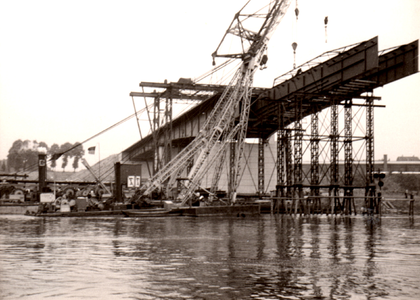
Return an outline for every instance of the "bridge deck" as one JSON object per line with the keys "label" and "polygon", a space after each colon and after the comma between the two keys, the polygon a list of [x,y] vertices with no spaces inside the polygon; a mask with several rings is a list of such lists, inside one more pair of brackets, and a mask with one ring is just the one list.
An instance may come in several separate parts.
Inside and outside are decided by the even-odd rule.
{"label": "bridge deck", "polygon": [[[336,103],[360,97],[376,88],[418,72],[418,40],[391,49],[378,52],[378,37],[353,45],[324,53],[332,57],[321,63],[316,62],[321,56],[281,76],[272,89],[256,89],[254,92],[249,121],[247,138],[268,138],[280,128],[278,120],[280,105],[284,107],[286,112],[284,122],[285,127],[296,121],[300,117],[305,117],[315,112],[320,111]],[[172,121],[172,146],[183,147],[188,144],[195,136],[221,94],[218,92],[189,111]],[[149,135],[125,150],[123,154],[128,156],[132,160],[143,160],[152,158],[154,150],[153,136]],[[168,125],[159,128],[159,143],[163,144],[164,132]],[[302,102],[302,110],[300,116],[296,110],[296,101]],[[214,91],[220,91],[215,87]]]}

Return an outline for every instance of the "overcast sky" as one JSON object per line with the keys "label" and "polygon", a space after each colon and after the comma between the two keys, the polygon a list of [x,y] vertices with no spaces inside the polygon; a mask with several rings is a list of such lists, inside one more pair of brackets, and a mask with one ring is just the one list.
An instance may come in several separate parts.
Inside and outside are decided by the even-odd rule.
{"label": "overcast sky", "polygon": [[[0,159],[5,159],[13,142],[18,139],[44,141],[47,145],[81,142],[132,114],[133,108],[130,91],[141,91],[138,84],[142,81],[177,81],[180,77],[195,78],[211,69],[211,53],[215,50],[234,15],[247,2],[243,0],[177,0],[152,1],[148,0],[100,1],[93,0],[51,1],[0,0]],[[296,64],[301,64],[326,51],[379,36],[379,49],[384,49],[414,41],[420,37],[420,0],[391,1],[387,0],[299,0],[299,19],[296,26],[294,12],[296,2],[292,1],[291,7],[270,41],[268,68],[256,75],[255,86],[271,87],[274,78],[290,70],[293,66],[292,42],[298,42]],[[420,156],[420,75],[416,74],[376,90],[374,95],[383,97],[381,103],[387,107],[375,109],[375,155],[378,160],[385,154],[394,161],[399,155]],[[136,121],[132,120],[85,144],[84,148],[100,145],[101,158],[120,152],[140,139]],[[324,16],[329,16],[327,32],[329,42],[325,43]],[[144,106],[143,99],[136,98],[137,110]],[[98,157],[89,157],[91,163],[95,163]],[[259,0],[262,6],[268,1]]]}

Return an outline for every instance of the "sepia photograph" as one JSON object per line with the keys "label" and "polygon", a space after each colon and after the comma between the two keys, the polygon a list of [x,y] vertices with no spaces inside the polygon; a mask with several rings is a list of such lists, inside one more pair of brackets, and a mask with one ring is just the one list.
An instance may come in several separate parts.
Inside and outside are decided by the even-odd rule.
{"label": "sepia photograph", "polygon": [[0,300],[130,299],[137,300],[218,299],[296,299],[403,300],[420,299],[420,77],[419,73],[420,1],[338,0],[181,0],[177,1],[113,0],[0,0]]}

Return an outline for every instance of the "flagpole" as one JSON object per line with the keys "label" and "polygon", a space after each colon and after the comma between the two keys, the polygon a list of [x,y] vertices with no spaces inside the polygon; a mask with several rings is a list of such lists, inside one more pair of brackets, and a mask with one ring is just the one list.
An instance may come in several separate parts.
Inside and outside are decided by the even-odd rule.
{"label": "flagpole", "polygon": [[[98,153],[98,167],[99,171],[98,172],[98,176],[97,176],[93,173],[92,174],[95,178],[96,180],[100,180],[101,173],[100,162],[100,145],[101,144],[97,143],[97,146],[93,146],[88,148],[88,153],[94,155],[97,153]],[[96,148],[98,148],[98,152],[96,152]],[[91,171],[91,172],[94,172],[93,168]]]}
{"label": "flagpole", "polygon": [[98,141],[98,151],[99,167],[99,175],[98,177],[100,182],[101,178],[101,168],[100,153],[100,144]]}

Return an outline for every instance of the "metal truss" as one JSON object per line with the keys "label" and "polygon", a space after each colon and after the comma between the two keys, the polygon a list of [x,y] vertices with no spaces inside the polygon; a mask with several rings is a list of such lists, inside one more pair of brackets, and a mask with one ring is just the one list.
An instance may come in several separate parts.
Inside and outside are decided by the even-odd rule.
{"label": "metal truss", "polygon": [[[302,126],[302,99],[296,96],[295,101],[295,106],[296,120],[294,124],[294,199],[297,198],[300,207],[302,207],[301,199],[303,195],[302,184],[303,184],[302,161],[302,141],[303,137]],[[295,203],[295,213],[297,208],[298,203]]]}
{"label": "metal truss", "polygon": [[366,194],[365,203],[366,207],[373,207],[373,199],[375,195],[374,170],[374,98],[369,96],[366,100],[366,191],[365,196]]}
{"label": "metal truss", "polygon": [[258,141],[258,189],[258,193],[261,198],[264,195],[265,191],[265,180],[264,182],[265,176],[265,172],[264,147],[266,143],[265,142],[264,138],[260,137]]}
{"label": "metal truss", "polygon": [[321,202],[320,198],[316,198],[320,195],[320,191],[319,184],[320,186],[319,167],[319,145],[320,141],[319,134],[319,112],[317,108],[315,103],[314,105],[314,109],[311,115],[311,136],[310,141],[311,161],[311,165],[310,170],[311,178],[310,182],[311,188],[311,196],[314,196],[312,206],[314,210],[321,207]]}
{"label": "metal truss", "polygon": [[352,112],[352,100],[346,100],[345,105],[345,109],[344,117],[345,115],[344,130],[344,201],[343,205],[346,213],[351,213],[353,190],[352,183],[353,185],[353,145],[352,123],[353,119]]}
{"label": "metal truss", "polygon": [[318,125],[319,121],[319,112],[314,108],[314,112],[311,116],[311,137],[310,141],[311,161],[311,166],[310,170],[311,176],[311,189],[312,193],[311,194],[315,196],[319,194],[319,188],[315,187],[319,184],[319,142],[320,142]]}
{"label": "metal truss", "polygon": [[165,160],[164,164],[168,163],[171,159],[172,153],[172,127],[173,105],[173,98],[169,95],[165,100],[165,124],[167,124],[168,125],[165,131],[164,142],[164,148]]}
{"label": "metal truss", "polygon": [[[331,121],[330,127],[331,125],[330,134],[330,196],[338,196],[339,178],[338,159],[339,161],[339,147],[338,143],[339,139],[338,116],[338,105],[333,101],[331,108],[331,118],[330,123]],[[340,204],[338,198],[334,198],[334,207],[336,210],[337,204]]]}
{"label": "metal truss", "polygon": [[279,119],[278,117],[279,124],[279,128],[277,132],[277,165],[276,163],[277,170],[277,174],[276,197],[285,197],[285,181],[286,175],[285,171],[286,171],[285,165],[286,147],[287,139],[286,130],[284,127],[284,105],[280,103],[279,106]]}

